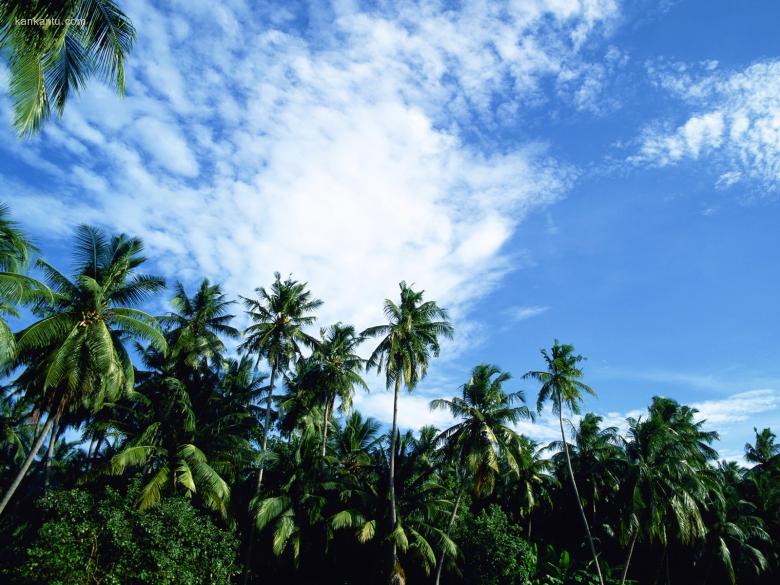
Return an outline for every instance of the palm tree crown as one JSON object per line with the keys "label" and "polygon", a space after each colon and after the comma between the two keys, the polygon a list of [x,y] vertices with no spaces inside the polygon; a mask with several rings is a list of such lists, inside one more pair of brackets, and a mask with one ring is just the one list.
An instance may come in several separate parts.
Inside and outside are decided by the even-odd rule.
{"label": "palm tree crown", "polygon": [[27,371],[40,382],[42,392],[52,389],[53,393],[47,400],[53,408],[63,408],[67,402],[89,396],[97,408],[105,398],[113,398],[123,391],[133,390],[134,372],[124,341],[130,337],[150,342],[161,351],[168,347],[155,318],[140,310],[126,305],[135,305],[165,287],[162,278],[134,273],[144,261],[142,241],[121,234],[108,239],[99,229],[83,225],[77,229],[75,252],[77,272],[72,281],[52,266],[40,259],[38,263],[53,291],[53,302],[42,301],[35,310],[43,317],[18,334],[17,345],[22,360],[34,360],[38,366]]}
{"label": "palm tree crown", "polygon": [[397,304],[389,299],[385,299],[384,312],[389,323],[368,328],[361,333],[365,337],[381,337],[380,342],[370,356],[367,366],[380,372],[384,369],[387,388],[391,387],[398,379],[411,391],[426,374],[432,357],[438,357],[440,350],[440,337],[451,338],[453,331],[446,309],[441,308],[433,301],[423,302],[424,291],[415,291],[404,282],[400,282],[401,302]]}
{"label": "palm tree crown", "polygon": [[431,409],[447,409],[453,417],[461,421],[442,432],[439,437],[446,444],[448,449],[458,460],[463,461],[467,470],[474,479],[475,492],[480,496],[492,492],[495,476],[499,471],[499,462],[503,457],[513,471],[517,471],[516,453],[520,445],[518,436],[511,426],[523,419],[530,419],[534,416],[526,406],[514,406],[518,402],[524,402],[524,394],[520,391],[508,395],[503,389],[503,384],[512,378],[510,374],[491,364],[481,364],[473,368],[470,380],[461,386],[462,396],[449,399],[438,399],[431,402]]}
{"label": "palm tree crown", "polygon": [[[14,126],[20,135],[27,136],[36,132],[50,115],[52,106],[60,116],[72,94],[80,91],[90,76],[96,75],[115,87],[119,94],[124,95],[125,79],[124,64],[134,42],[135,32],[133,25],[113,0],[69,0],[54,2],[42,2],[26,0],[2,0],[0,4],[0,48],[8,50],[10,58],[10,91],[15,111]],[[17,25],[16,20],[41,19],[53,23],[47,26],[33,25]],[[74,22],[82,19],[85,25],[79,25]]]}

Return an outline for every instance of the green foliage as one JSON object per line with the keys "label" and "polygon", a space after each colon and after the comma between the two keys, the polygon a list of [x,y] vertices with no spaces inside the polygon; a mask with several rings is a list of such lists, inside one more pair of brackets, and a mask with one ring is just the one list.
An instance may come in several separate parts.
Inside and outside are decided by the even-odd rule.
{"label": "green foliage", "polygon": [[[586,568],[577,567],[568,551],[564,550],[559,552],[552,545],[548,545],[543,553],[537,556],[534,576],[530,581],[530,585],[599,585],[599,576]],[[602,561],[602,566],[604,581],[607,585],[635,585],[636,581],[629,579],[622,582],[620,575]]]}
{"label": "green foliage", "polygon": [[[452,330],[445,311],[402,282],[400,303],[385,301],[387,324],[358,333],[347,323],[320,328],[319,339],[308,332],[320,303],[301,282],[276,276],[271,288],[257,290],[258,300],[245,300],[250,322],[237,360],[226,341],[238,336],[229,311],[234,302],[216,285],[204,279],[191,296],[181,284],[175,287],[171,313],[155,319],[141,305],[165,283],[136,271],[144,262],[141,240],[81,226],[75,243],[75,272],[70,278],[40,259],[37,265],[51,289],[25,274],[35,250],[0,204],[0,316],[13,315],[26,304],[38,320],[17,333],[0,319],[0,359],[16,365],[0,390],[0,483],[5,493],[0,510],[0,582],[14,584],[227,583],[242,570],[248,584],[386,585],[390,571],[411,583],[560,585],[704,583],[711,585],[775,585],[780,573],[780,446],[772,429],[756,430],[755,442],[744,447],[750,470],[735,463],[717,463],[716,433],[706,428],[693,408],[655,396],[645,415],[629,420],[624,434],[589,412],[577,421],[564,420],[564,413],[577,412],[589,388],[572,345],[556,344],[543,354],[546,369],[524,376],[539,383],[537,409],[549,402],[560,423],[561,439],[544,446],[516,434],[515,424],[531,415],[521,394],[503,391],[510,374],[488,364],[478,365],[455,398],[433,401],[456,419],[447,430],[426,427],[413,431],[384,433],[378,421],[348,410],[366,365],[383,372],[388,387],[415,389]],[[368,335],[381,338],[367,362],[359,347]],[[286,393],[274,403],[274,381],[283,381]],[[245,564],[235,561],[241,534]],[[576,530],[578,513],[587,531]]]}
{"label": "green foliage", "polygon": [[[0,47],[10,60],[10,93],[14,103],[15,115],[14,125],[20,136],[28,136],[39,131],[42,124],[50,115],[53,108],[60,116],[72,94],[78,94],[90,76],[96,76],[114,86],[119,94],[124,94],[125,75],[124,68],[125,59],[133,47],[135,36],[133,25],[113,0],[0,0]],[[27,21],[27,25],[16,25],[16,19]]]}
{"label": "green foliage", "polygon": [[496,505],[492,505],[477,515],[466,518],[456,537],[463,556],[463,578],[466,583],[485,585],[527,585],[533,572],[535,563],[535,557],[530,546],[522,536],[522,531],[518,525],[512,523],[500,507]]}
{"label": "green foliage", "polygon": [[37,502],[44,522],[30,529],[28,544],[20,550],[17,566],[7,567],[0,575],[15,584],[47,583],[51,585],[70,585],[98,583],[107,585],[134,584],[176,585],[227,584],[236,572],[235,557],[238,543],[233,533],[215,525],[209,517],[195,509],[187,500],[180,498],[163,499],[156,507],[144,512],[137,510],[134,504],[139,489],[137,482],[126,495],[108,487],[98,498],[82,488],[49,492]]}

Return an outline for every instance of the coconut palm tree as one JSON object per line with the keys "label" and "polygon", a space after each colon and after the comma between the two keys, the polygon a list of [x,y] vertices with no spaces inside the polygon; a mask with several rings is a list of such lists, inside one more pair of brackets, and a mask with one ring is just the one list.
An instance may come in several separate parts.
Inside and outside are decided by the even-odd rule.
{"label": "coconut palm tree", "polygon": [[740,488],[744,478],[744,471],[736,462],[720,462],[717,471],[719,489],[711,497],[707,512],[707,530],[705,546],[705,556],[709,557],[705,582],[709,578],[714,562],[718,563],[732,585],[737,582],[737,567],[742,566],[748,567],[755,576],[763,572],[768,568],[768,560],[759,547],[772,543],[771,538],[764,528],[763,522],[755,513],[755,506],[741,497]]}
{"label": "coconut palm tree", "polygon": [[353,326],[338,323],[320,331],[320,339],[316,343],[311,357],[313,380],[318,398],[323,410],[322,429],[322,457],[325,458],[329,423],[337,398],[342,412],[347,412],[351,407],[353,395],[356,387],[368,390],[368,386],[360,375],[366,361],[355,352],[364,339],[356,334]]}
{"label": "coconut palm tree", "polygon": [[165,286],[161,278],[136,273],[136,269],[145,262],[142,240],[121,234],[108,239],[99,229],[82,225],[77,230],[75,252],[77,271],[72,281],[44,260],[37,261],[53,292],[53,300],[42,299],[35,311],[41,318],[19,333],[16,340],[19,359],[27,368],[20,376],[20,385],[36,395],[28,394],[27,399],[34,402],[39,410],[48,413],[47,422],[38,434],[26,459],[0,504],[1,514],[43,444],[44,438],[66,410],[86,405],[95,412],[105,403],[133,390],[134,370],[124,343],[131,339],[143,339],[163,352],[168,346],[155,318],[138,309],[126,306],[138,304]]}
{"label": "coconut palm tree", "polygon": [[[21,136],[28,136],[38,131],[43,123],[50,115],[52,106],[60,117],[70,96],[80,91],[91,76],[95,75],[114,87],[119,95],[124,95],[125,83],[124,61],[132,48],[136,32],[127,17],[112,0],[68,0],[53,2],[22,0],[0,0],[0,48],[8,53],[10,64],[10,92],[15,111],[14,127]],[[41,19],[50,24],[17,25],[16,21]]]}
{"label": "coconut palm tree", "polygon": [[[262,287],[256,289],[257,299],[242,298],[252,323],[244,332],[245,340],[240,347],[242,351],[255,356],[258,363],[262,358],[267,361],[271,369],[267,398],[263,436],[262,452],[265,454],[270,427],[274,386],[277,375],[286,371],[292,362],[302,354],[301,346],[313,346],[317,341],[302,329],[313,324],[317,318],[311,313],[322,305],[322,301],[312,297],[311,292],[306,289],[307,283],[294,280],[289,277],[282,282],[280,273],[276,272],[274,282],[269,291]],[[262,484],[264,467],[262,460],[257,478],[257,490]]]}
{"label": "coconut palm tree", "polygon": [[509,511],[510,517],[514,516],[511,512],[517,512],[517,519],[526,519],[526,539],[530,541],[532,529],[532,515],[543,504],[551,504],[553,489],[559,486],[557,479],[551,473],[554,467],[552,461],[543,457],[546,447],[540,447],[538,443],[522,435],[518,438],[520,444],[517,450],[517,474],[503,473],[499,476],[501,480],[499,488],[502,495],[501,501],[506,502],[505,506]]}
{"label": "coconut palm tree", "polygon": [[264,376],[253,371],[253,363],[246,355],[240,360],[224,359],[225,346],[220,336],[235,338],[240,333],[229,324],[233,316],[226,312],[233,302],[227,300],[220,287],[203,280],[191,298],[181,284],[177,285],[173,301],[176,311],[162,318],[169,350],[165,355],[151,347],[143,352],[144,364],[151,369],[143,373],[143,380],[133,398],[130,418],[116,425],[126,439],[110,462],[110,472],[121,475],[131,465],[145,468],[146,480],[139,497],[139,506],[144,509],[156,504],[164,491],[197,494],[208,506],[226,516],[230,492],[225,478],[236,480],[252,458],[251,442],[256,432],[259,410],[252,403],[263,386]]}
{"label": "coconut palm tree", "polygon": [[[581,493],[585,493],[585,499],[590,511],[592,524],[597,524],[596,506],[598,501],[610,505],[610,497],[617,493],[620,482],[620,474],[622,466],[622,451],[619,446],[620,440],[617,427],[600,428],[604,417],[591,413],[586,413],[576,426],[572,425],[572,434],[573,442],[568,445],[574,471]],[[564,455],[563,444],[559,441],[553,441],[547,447],[558,452],[553,457],[556,466]]]}
{"label": "coconut palm tree", "polygon": [[749,442],[745,446],[745,459],[750,462],[762,466],[766,465],[780,454],[780,443],[776,443],[776,435],[772,432],[770,428],[765,428],[760,432],[754,427],[754,432],[756,436],[755,442],[752,446]]}
{"label": "coconut palm tree", "polygon": [[[242,351],[255,357],[257,364],[262,359],[266,360],[270,368],[270,376],[267,394],[260,463],[257,478],[255,492],[259,494],[262,484],[270,429],[274,387],[277,376],[287,371],[292,363],[302,354],[301,346],[313,346],[316,340],[304,331],[304,327],[312,325],[317,319],[312,313],[322,305],[322,301],[312,297],[311,292],[307,290],[307,283],[294,280],[290,277],[282,281],[280,273],[276,272],[274,281],[269,290],[262,287],[255,289],[258,299],[242,298],[252,324],[244,330],[245,340],[240,347]],[[242,582],[247,583],[249,576],[249,568],[254,537],[255,523],[252,523],[247,548],[247,568]]]}
{"label": "coconut palm tree", "polygon": [[[435,399],[430,404],[431,409],[446,409],[459,422],[442,432],[438,438],[443,444],[455,463],[459,482],[455,503],[447,525],[446,534],[450,532],[454,523],[465,485],[465,478],[460,468],[460,462],[473,483],[475,493],[479,498],[492,492],[502,459],[507,463],[510,470],[516,475],[518,471],[517,453],[520,446],[519,437],[511,426],[523,419],[532,419],[532,412],[525,406],[513,406],[524,401],[524,395],[520,392],[508,394],[503,390],[503,384],[512,378],[510,374],[491,364],[480,364],[473,368],[469,381],[461,386],[461,396],[448,399]],[[435,583],[439,584],[444,561],[443,551],[437,563]]]}
{"label": "coconut palm tree", "polygon": [[563,424],[563,408],[567,407],[572,414],[578,413],[580,404],[583,399],[583,393],[595,395],[595,390],[581,381],[583,374],[578,365],[585,358],[574,353],[574,347],[569,344],[561,344],[556,339],[550,352],[542,348],[541,353],[547,367],[546,371],[529,371],[522,378],[533,379],[541,383],[537,403],[537,411],[541,413],[544,405],[549,399],[552,403],[553,412],[558,415],[563,447],[569,474],[577,503],[585,528],[587,537],[599,579],[600,584],[605,585],[590,529],[584,510],[575,478]]}
{"label": "coconut palm tree", "polygon": [[196,368],[199,362],[204,360],[216,367],[220,367],[226,347],[220,336],[231,339],[240,338],[240,332],[228,323],[235,317],[227,312],[234,302],[227,299],[219,284],[211,285],[208,279],[203,279],[194,295],[190,297],[180,282],[176,284],[172,301],[174,311],[159,319],[166,328],[166,333],[171,341],[170,346],[171,359],[180,361],[191,368]]}
{"label": "coconut palm tree", "polygon": [[268,527],[272,528],[272,549],[275,556],[282,556],[289,548],[295,567],[300,563],[302,547],[311,542],[327,543],[329,535],[326,522],[327,504],[336,499],[332,493],[332,483],[328,481],[325,468],[319,464],[319,436],[312,428],[293,437],[289,444],[279,445],[285,454],[276,458],[282,480],[265,495],[255,498],[251,505],[258,530],[262,531]]}
{"label": "coconut palm tree", "polygon": [[715,433],[701,430],[702,422],[694,422],[695,410],[665,398],[655,397],[649,409],[649,416],[645,419],[628,418],[628,437],[625,441],[626,469],[623,475],[623,501],[628,502],[623,524],[623,535],[630,540],[628,554],[623,570],[623,582],[625,582],[636,541],[644,539],[659,543],[663,548],[663,558],[659,567],[666,561],[668,567],[668,543],[672,537],[683,544],[691,544],[706,535],[703,513],[710,495],[717,492],[717,478],[707,463],[713,453],[709,444],[718,437]]}
{"label": "coconut palm tree", "polygon": [[117,425],[119,430],[126,438],[116,454],[110,459],[109,472],[115,475],[123,474],[130,466],[144,469],[144,484],[137,501],[140,510],[148,509],[158,503],[164,492],[182,492],[190,497],[197,494],[207,507],[226,517],[230,491],[228,485],[210,464],[208,456],[203,452],[209,444],[199,432],[198,412],[193,408],[192,397],[185,385],[173,377],[162,376],[150,379],[133,396],[133,414],[127,423]]}
{"label": "coconut palm tree", "polygon": [[[367,368],[375,368],[379,374],[384,368],[386,388],[394,387],[393,417],[391,431],[390,459],[388,469],[389,493],[392,526],[397,527],[399,523],[396,504],[395,465],[398,405],[398,398],[402,384],[411,392],[427,373],[431,358],[439,355],[441,337],[450,338],[454,332],[446,310],[438,306],[435,301],[423,301],[424,291],[415,291],[402,281],[400,285],[400,305],[389,299],[385,299],[384,312],[389,323],[368,328],[361,335],[365,337],[382,337],[368,361]],[[391,570],[391,583],[397,582],[400,574],[397,553],[397,542],[392,545]]]}

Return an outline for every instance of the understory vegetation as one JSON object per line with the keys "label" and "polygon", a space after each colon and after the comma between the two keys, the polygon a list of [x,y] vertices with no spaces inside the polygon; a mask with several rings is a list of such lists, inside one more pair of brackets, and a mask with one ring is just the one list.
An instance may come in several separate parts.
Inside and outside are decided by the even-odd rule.
{"label": "understory vegetation", "polygon": [[[305,282],[279,276],[247,297],[233,299],[209,279],[189,288],[145,273],[142,241],[125,235],[111,236],[87,225],[77,228],[72,252],[73,270],[66,273],[43,259],[3,206],[0,210],[0,358],[4,372],[0,398],[0,581],[13,584],[240,583],[364,584],[368,583],[531,584],[768,584],[780,581],[780,447],[771,429],[757,429],[754,442],[744,448],[750,468],[720,460],[713,446],[717,438],[690,407],[663,396],[651,397],[646,415],[626,421],[625,431],[606,425],[598,414],[579,412],[584,395],[593,395],[574,346],[556,341],[539,356],[526,356],[531,370],[515,377],[492,363],[476,364],[460,387],[430,405],[451,414],[452,427],[409,430],[398,428],[398,395],[417,389],[453,328],[447,311],[412,285],[401,282],[398,298],[384,301],[385,322],[361,331],[345,323],[321,324],[315,319],[322,303]],[[395,398],[386,426],[352,408],[353,397],[378,376]],[[561,439],[543,445],[515,431],[519,423],[546,411],[555,414]],[[154,317],[158,306],[169,306],[168,312]]]}

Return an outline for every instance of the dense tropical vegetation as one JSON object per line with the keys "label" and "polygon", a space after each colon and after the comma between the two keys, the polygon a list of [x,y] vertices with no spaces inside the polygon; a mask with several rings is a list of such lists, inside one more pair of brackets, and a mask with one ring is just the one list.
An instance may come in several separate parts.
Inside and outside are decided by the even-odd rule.
{"label": "dense tropical vegetation", "polygon": [[[416,389],[453,330],[447,311],[414,286],[401,282],[399,299],[384,300],[385,322],[360,332],[344,322],[322,326],[316,319],[321,302],[303,281],[279,275],[249,298],[230,299],[218,284],[204,279],[193,287],[176,282],[168,293],[162,279],[145,273],[142,241],[84,226],[77,228],[70,275],[44,261],[4,207],[0,207],[0,358],[4,375],[0,395],[0,580],[9,583],[413,583],[566,585],[634,583],[769,584],[780,580],[780,444],[771,429],[756,429],[756,440],[744,448],[749,468],[717,459],[715,432],[707,430],[694,409],[668,398],[653,396],[646,415],[626,421],[625,432],[609,426],[595,413],[578,416],[584,394],[593,394],[573,346],[556,342],[537,359],[528,355],[529,371],[518,379],[491,363],[477,364],[462,385],[430,406],[448,412],[454,422],[446,428],[401,429],[397,419],[399,393]],[[388,428],[352,408],[354,395],[367,390],[375,371],[395,398]],[[533,419],[548,403],[557,418],[561,439],[542,445],[516,432],[520,421]]]}

